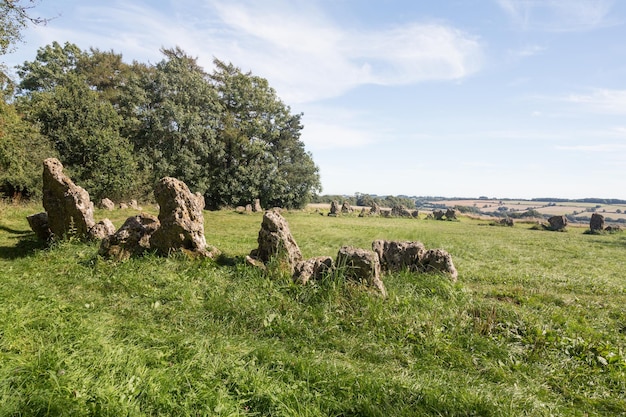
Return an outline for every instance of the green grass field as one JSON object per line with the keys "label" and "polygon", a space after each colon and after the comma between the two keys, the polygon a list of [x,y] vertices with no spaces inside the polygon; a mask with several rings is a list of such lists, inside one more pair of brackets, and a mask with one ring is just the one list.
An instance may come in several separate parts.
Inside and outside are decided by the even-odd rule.
{"label": "green grass field", "polygon": [[[149,256],[116,264],[97,257],[98,245],[71,241],[44,248],[30,231],[24,216],[42,210],[37,207],[0,205],[0,416],[564,416],[626,415],[626,233],[588,236],[581,227],[563,233],[534,230],[526,223],[510,228],[489,226],[487,222],[462,218],[460,222],[348,217],[330,218],[303,211],[284,214],[305,257],[336,254],[342,244],[369,248],[373,239],[419,240],[429,248],[443,248],[452,255],[460,278],[455,285],[443,276],[402,273],[383,276],[389,295],[387,300],[356,286],[330,279],[303,287],[292,284],[289,276],[271,268],[266,273],[246,266],[242,259],[255,246],[262,214],[243,215],[227,211],[205,212],[206,240],[224,253],[217,261]],[[109,215],[118,227],[132,211],[96,212],[97,220]]]}

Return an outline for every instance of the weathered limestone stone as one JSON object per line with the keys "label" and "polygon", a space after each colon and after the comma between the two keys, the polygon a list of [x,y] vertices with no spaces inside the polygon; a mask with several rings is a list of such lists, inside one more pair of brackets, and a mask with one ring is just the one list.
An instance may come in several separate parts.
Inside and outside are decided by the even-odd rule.
{"label": "weathered limestone stone", "polygon": [[97,240],[101,240],[106,238],[114,234],[116,230],[112,222],[107,218],[97,223],[90,229],[89,234],[91,239]]}
{"label": "weathered limestone stone", "polygon": [[344,268],[346,278],[355,281],[364,283],[369,286],[380,292],[382,296],[386,297],[387,293],[384,285],[380,277],[380,264],[378,256],[375,252],[349,246],[344,246],[339,249],[337,257],[336,264],[339,268]]}
{"label": "weathered limestone stone", "polygon": [[247,204],[245,207],[245,212],[248,213],[252,213],[253,211],[253,206],[251,204]]}
{"label": "weathered limestone stone", "polygon": [[124,203],[125,202],[120,202],[119,204],[119,208],[122,209],[127,209],[129,208],[128,204]]}
{"label": "weathered limestone stone", "polygon": [[334,266],[333,259],[327,256],[322,256],[320,257],[316,257],[303,261],[297,262],[294,268],[293,281],[300,284],[306,284],[311,280],[318,280],[322,278],[324,274],[325,274],[332,270]]}
{"label": "weathered limestone stone", "polygon": [[372,250],[378,254],[381,265],[381,271],[397,272],[407,268],[413,271],[419,270],[421,263],[421,257],[425,254],[426,250],[425,246],[420,242],[402,241],[397,241],[377,240],[372,243]]}
{"label": "weathered limestone stone", "polygon": [[267,269],[264,263],[261,261],[248,255],[245,258],[246,263],[250,266],[265,270]]}
{"label": "weathered limestone stone", "polygon": [[507,217],[507,218],[500,219],[499,224],[505,226],[512,227],[514,226],[514,222],[513,218],[511,218]]}
{"label": "weathered limestone stone", "polygon": [[442,272],[450,275],[452,281],[456,282],[458,275],[458,273],[452,261],[451,255],[443,249],[430,249],[432,250],[427,250],[421,258],[420,263],[420,272]]}
{"label": "weathered limestone stone", "polygon": [[154,216],[147,214],[142,214],[133,217],[129,217],[121,227],[114,234],[103,239],[99,249],[99,253],[102,257],[118,260],[124,260],[132,257],[139,256],[150,249],[150,240],[155,231],[159,228],[159,220]]}
{"label": "weathered limestone stone", "polygon": [[277,257],[281,262],[285,262],[287,267],[293,274],[296,263],[302,260],[302,254],[297,244],[290,231],[287,221],[276,211],[270,210],[264,213],[260,231],[258,235],[258,248],[254,250],[250,253],[250,257],[255,258],[265,263],[269,262],[273,257]]}
{"label": "weathered limestone stone", "polygon": [[567,218],[563,215],[559,216],[553,216],[548,219],[549,224],[548,229],[554,231],[563,231],[567,225]]}
{"label": "weathered limestone stone", "polygon": [[45,241],[49,241],[52,237],[52,233],[50,230],[48,223],[48,215],[46,212],[43,212],[27,216],[27,220],[31,229],[36,235],[39,239]]}
{"label": "weathered limestone stone", "polygon": [[412,212],[403,206],[393,206],[391,210],[391,215],[392,217],[396,217],[413,218],[413,212]]}
{"label": "weathered limestone stone", "polygon": [[235,209],[236,212],[239,213],[245,213],[246,208],[243,206],[237,206]]}
{"label": "weathered limestone stone", "polygon": [[330,210],[328,214],[328,216],[337,216],[340,212],[340,207],[338,202],[336,201],[332,201],[330,206]]}
{"label": "weathered limestone stone", "polygon": [[204,220],[203,216],[204,202],[203,196],[198,193],[193,194],[184,182],[172,177],[165,177],[157,182],[154,192],[155,197],[160,207],[159,216],[160,226],[154,233],[150,239],[150,246],[163,254],[167,254],[172,251],[181,250],[205,256],[212,257],[217,254],[215,248],[208,248],[204,234]]}
{"label": "weathered limestone stone", "polygon": [[362,208],[360,213],[359,213],[358,217],[363,218],[361,217],[365,217],[366,213],[366,209],[364,208]]}
{"label": "weathered limestone stone", "polygon": [[443,218],[445,214],[442,210],[434,210],[432,213],[433,216],[435,220],[443,220]]}
{"label": "weathered limestone stone", "polygon": [[344,201],[341,207],[341,213],[343,214],[347,214],[352,213],[353,210],[349,203],[346,201]]}
{"label": "weathered limestone stone", "polygon": [[603,215],[597,213],[593,213],[590,220],[590,229],[592,233],[597,233],[603,231],[605,227],[605,220]]}
{"label": "weathered limestone stone", "polygon": [[88,192],[81,187],[74,184],[70,178],[63,174],[63,167],[60,161],[55,158],[49,158],[43,161],[43,206],[48,215],[48,224],[54,238],[62,238],[71,233],[80,238],[87,238],[89,230],[95,225],[93,204],[90,200]]}
{"label": "weathered limestone stone", "polygon": [[603,230],[609,233],[614,233],[621,232],[622,230],[622,228],[618,225],[614,225],[612,226],[608,226]]}
{"label": "weathered limestone stone", "polygon": [[369,214],[371,216],[378,216],[381,214],[381,210],[380,206],[376,203],[373,203],[373,204],[371,207]]}
{"label": "weathered limestone stone", "polygon": [[135,199],[132,199],[128,204],[129,208],[140,211],[142,210],[142,207],[140,207]]}
{"label": "weathered limestone stone", "polygon": [[447,220],[456,220],[457,218],[457,210],[453,208],[448,208],[446,211],[445,216]]}
{"label": "weathered limestone stone", "polygon": [[114,209],[115,207],[115,205],[112,200],[111,200],[107,198],[102,198],[98,206],[101,209],[105,209],[110,211]]}
{"label": "weathered limestone stone", "polygon": [[258,199],[255,199],[253,204],[252,211],[255,212],[262,212],[263,210],[260,203],[260,199],[256,198]]}

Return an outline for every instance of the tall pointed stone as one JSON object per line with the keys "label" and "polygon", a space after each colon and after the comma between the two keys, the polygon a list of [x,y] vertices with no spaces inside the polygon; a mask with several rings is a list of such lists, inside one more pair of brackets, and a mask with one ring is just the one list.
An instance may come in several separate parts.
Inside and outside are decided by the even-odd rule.
{"label": "tall pointed stone", "polygon": [[72,180],[63,173],[63,166],[60,161],[55,158],[48,158],[43,163],[43,206],[48,215],[48,226],[54,238],[61,238],[71,234],[77,237],[85,239],[89,238],[89,230],[95,225],[93,204],[90,200],[88,192],[81,187],[74,184]]}

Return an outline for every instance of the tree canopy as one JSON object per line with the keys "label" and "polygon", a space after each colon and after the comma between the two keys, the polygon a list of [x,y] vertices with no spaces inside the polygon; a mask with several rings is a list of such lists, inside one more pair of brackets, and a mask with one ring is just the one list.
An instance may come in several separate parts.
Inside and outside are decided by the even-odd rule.
{"label": "tree canopy", "polygon": [[[300,138],[302,114],[293,114],[264,78],[242,71],[232,64],[215,59],[213,72],[208,73],[190,56],[178,47],[162,50],[163,59],[155,64],[125,63],[119,53],[94,49],[83,51],[74,44],[55,42],[38,50],[35,59],[18,67],[19,82],[14,110],[59,157],[73,177],[95,197],[123,198],[145,196],[155,181],[164,176],[172,176],[185,181],[190,188],[203,194],[209,208],[247,204],[258,197],[265,206],[301,207],[320,187],[318,170]],[[6,194],[12,188],[5,184],[0,190]]]}

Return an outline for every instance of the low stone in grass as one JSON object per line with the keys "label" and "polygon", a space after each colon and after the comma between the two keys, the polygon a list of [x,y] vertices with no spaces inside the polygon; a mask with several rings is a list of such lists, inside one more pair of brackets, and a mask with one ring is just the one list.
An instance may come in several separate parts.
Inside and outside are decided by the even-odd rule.
{"label": "low stone in grass", "polygon": [[453,263],[451,255],[446,251],[442,249],[430,249],[424,253],[420,260],[420,272],[438,272],[450,275],[452,281],[455,283],[458,277],[458,273]]}
{"label": "low stone in grass", "polygon": [[108,211],[114,210],[115,206],[114,202],[111,200],[107,198],[102,198],[98,206],[101,209],[110,210]]}
{"label": "low stone in grass", "polygon": [[112,222],[107,218],[102,220],[97,223],[90,229],[89,234],[91,239],[96,240],[101,240],[106,238],[114,234],[116,230]]}
{"label": "low stone in grass", "polygon": [[27,220],[31,229],[36,234],[37,238],[43,241],[49,241],[52,237],[52,233],[50,230],[48,223],[48,215],[46,212],[43,212],[27,216]]}
{"label": "low stone in grass", "polygon": [[442,210],[434,210],[432,213],[433,216],[435,220],[443,220],[443,218],[445,214]]}
{"label": "low stone in grass", "polygon": [[321,257],[316,257],[303,261],[297,262],[294,269],[293,279],[295,283],[306,284],[311,280],[319,280],[326,274],[332,270],[334,266],[333,259],[327,256],[319,256]]}
{"label": "low stone in grass", "polygon": [[254,212],[262,212],[263,210],[262,205],[261,207],[260,198],[259,200],[258,198],[254,200],[252,210]]}
{"label": "low stone in grass", "polygon": [[338,202],[336,201],[332,201],[330,206],[330,210],[328,214],[328,216],[334,217],[340,214],[340,207]]}
{"label": "low stone in grass", "polygon": [[302,260],[302,254],[296,242],[291,233],[287,222],[281,214],[273,210],[268,210],[264,214],[257,241],[259,247],[250,253],[250,257],[262,261],[265,265],[273,258],[277,258],[280,262],[285,263],[290,272],[293,273],[296,263]]}
{"label": "low stone in grass", "polygon": [[445,216],[447,220],[457,220],[457,210],[453,208],[448,208],[446,211]]}
{"label": "low stone in grass", "polygon": [[121,227],[112,235],[102,240],[99,250],[99,254],[105,258],[119,260],[125,260],[131,257],[140,256],[150,249],[150,240],[155,231],[159,228],[160,224],[159,220],[154,216],[147,214],[143,214],[129,217]]}
{"label": "low stone in grass", "polygon": [[377,240],[372,243],[372,250],[377,253],[381,264],[381,271],[397,272],[407,268],[413,271],[417,271],[420,266],[420,261],[426,250],[425,246],[421,242],[411,241],[397,241]]}
{"label": "low stone in grass", "polygon": [[341,207],[341,213],[343,214],[347,214],[352,213],[353,210],[349,203],[346,201],[344,201]]}
{"label": "low stone in grass", "polygon": [[381,210],[380,206],[376,203],[374,202],[371,207],[369,213],[370,216],[380,216],[381,212]]}
{"label": "low stone in grass", "polygon": [[388,296],[383,282],[380,277],[381,270],[378,255],[373,251],[347,246],[342,246],[338,252],[336,262],[337,267],[343,270],[346,278],[347,279],[363,283],[379,292],[384,297]]}
{"label": "low stone in grass", "polygon": [[591,215],[590,224],[590,229],[591,233],[599,233],[603,231],[605,227],[605,221],[604,216],[598,213],[594,213]]}
{"label": "low stone in grass", "polygon": [[558,216],[553,216],[548,219],[549,226],[544,226],[544,229],[545,228],[552,231],[564,231],[566,227],[568,222],[566,217],[564,215],[560,215]]}
{"label": "low stone in grass", "polygon": [[503,226],[512,227],[514,226],[514,222],[513,218],[505,217],[507,218],[504,218],[500,219],[499,224]]}

